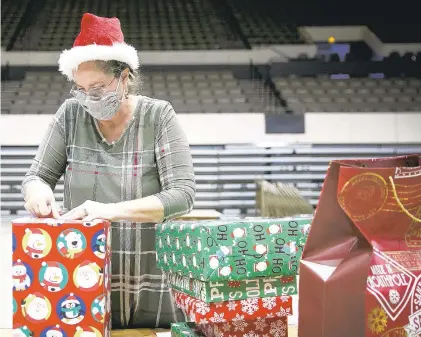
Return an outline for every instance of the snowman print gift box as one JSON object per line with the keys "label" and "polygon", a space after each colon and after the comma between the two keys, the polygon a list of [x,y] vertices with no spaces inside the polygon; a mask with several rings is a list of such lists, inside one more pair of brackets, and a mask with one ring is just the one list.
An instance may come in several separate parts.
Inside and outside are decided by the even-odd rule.
{"label": "snowman print gift box", "polygon": [[13,337],[110,337],[110,331],[110,257],[111,252],[110,239],[110,222],[97,220],[91,222],[73,221],[61,221],[50,219],[27,219],[12,220],[13,260],[12,272],[13,294]]}

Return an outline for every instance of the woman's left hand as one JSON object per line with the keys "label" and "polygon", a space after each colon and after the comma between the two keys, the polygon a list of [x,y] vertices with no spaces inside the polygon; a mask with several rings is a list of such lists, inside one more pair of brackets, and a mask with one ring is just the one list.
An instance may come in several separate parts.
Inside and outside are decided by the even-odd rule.
{"label": "woman's left hand", "polygon": [[59,219],[68,220],[74,220],[91,221],[96,219],[100,219],[112,221],[117,221],[117,204],[106,204],[88,200],[81,205],[77,207],[62,215]]}

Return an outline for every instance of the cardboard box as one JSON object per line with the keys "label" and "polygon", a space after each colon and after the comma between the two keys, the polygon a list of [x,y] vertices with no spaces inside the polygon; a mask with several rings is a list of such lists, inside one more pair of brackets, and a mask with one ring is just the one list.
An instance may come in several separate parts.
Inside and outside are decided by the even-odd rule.
{"label": "cardboard box", "polygon": [[177,273],[192,278],[205,281],[242,280],[263,277],[296,275],[298,271],[298,265],[313,216],[300,216],[295,218],[269,219],[262,218],[203,221],[175,221],[157,225],[157,240],[156,244],[158,265],[163,271]]}
{"label": "cardboard box", "polygon": [[68,221],[62,222],[50,219],[27,219],[12,220],[13,256],[12,276],[13,282],[13,302],[14,336],[57,336],[76,337],[92,336],[99,337],[110,337],[110,292],[111,288],[110,271],[111,241],[110,230],[110,223],[105,221],[82,222],[78,221]]}
{"label": "cardboard box", "polygon": [[274,297],[284,295],[293,295],[297,294],[297,276],[279,276],[237,281],[223,281],[207,282],[189,278],[178,274],[171,273],[167,273],[166,276],[168,284],[172,288],[208,303],[213,302],[219,302],[233,300],[240,300],[249,298],[264,297]]}

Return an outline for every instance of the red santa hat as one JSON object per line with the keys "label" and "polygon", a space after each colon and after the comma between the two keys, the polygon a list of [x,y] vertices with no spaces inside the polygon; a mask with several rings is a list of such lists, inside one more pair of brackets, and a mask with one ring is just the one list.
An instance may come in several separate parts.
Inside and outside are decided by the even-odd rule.
{"label": "red santa hat", "polygon": [[79,302],[78,300],[73,293],[70,293],[63,302],[62,304],[72,303],[75,302]]}
{"label": "red santa hat", "polygon": [[37,228],[26,228],[25,231],[27,233],[42,235],[43,235],[43,231],[42,233],[41,229]]}
{"label": "red santa hat", "polygon": [[44,261],[40,264],[43,266],[45,266],[49,268],[53,267],[56,268],[60,268],[59,264],[56,262],[50,261],[46,262]]}
{"label": "red santa hat", "polygon": [[50,328],[49,330],[50,332],[53,331],[59,332],[61,333],[62,331],[59,325],[57,325],[55,326]]}
{"label": "red santa hat", "polygon": [[23,267],[27,268],[25,266],[19,258],[17,261],[17,263],[16,261],[13,265],[13,267]]}
{"label": "red santa hat", "polygon": [[68,50],[64,50],[61,54],[59,60],[59,71],[71,80],[73,79],[73,73],[81,63],[95,60],[108,61],[113,60],[123,62],[127,64],[134,70],[139,67],[139,61],[137,52],[134,47],[125,43],[124,38],[119,19],[117,18],[109,18],[99,17],[89,13],[85,13],[82,18],[81,23],[81,31],[75,40],[72,48]]}

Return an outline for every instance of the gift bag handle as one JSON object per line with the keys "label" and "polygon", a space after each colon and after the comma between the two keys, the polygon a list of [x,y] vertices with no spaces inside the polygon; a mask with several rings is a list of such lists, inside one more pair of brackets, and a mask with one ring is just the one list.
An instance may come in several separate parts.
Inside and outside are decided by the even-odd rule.
{"label": "gift bag handle", "polygon": [[390,175],[389,178],[392,187],[392,191],[395,199],[397,203],[403,212],[414,221],[416,222],[420,222],[421,224],[421,218],[418,218],[409,212],[402,203],[399,198],[393,178]]}

